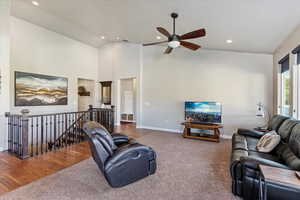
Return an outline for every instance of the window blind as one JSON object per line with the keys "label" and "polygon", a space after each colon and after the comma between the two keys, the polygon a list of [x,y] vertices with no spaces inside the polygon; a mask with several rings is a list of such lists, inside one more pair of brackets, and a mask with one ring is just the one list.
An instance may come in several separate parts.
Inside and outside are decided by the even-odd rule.
{"label": "window blind", "polygon": [[293,54],[297,54],[297,63],[299,66],[300,62],[300,45],[298,45],[292,52]]}
{"label": "window blind", "polygon": [[281,73],[283,73],[289,70],[289,55],[286,56],[279,61],[279,63],[281,66]]}

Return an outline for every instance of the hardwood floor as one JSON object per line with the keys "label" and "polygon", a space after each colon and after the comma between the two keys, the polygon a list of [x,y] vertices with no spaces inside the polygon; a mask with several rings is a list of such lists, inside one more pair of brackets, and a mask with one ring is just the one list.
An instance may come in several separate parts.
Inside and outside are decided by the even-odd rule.
{"label": "hardwood floor", "polygon": [[[36,157],[29,158],[25,160],[21,160],[10,154],[6,152],[0,152],[0,195],[13,190],[19,187],[30,183],[44,177],[49,175],[87,159],[91,156],[88,144],[87,142],[82,142],[84,143],[77,144],[58,150],[54,152],[50,152]],[[136,129],[134,124],[126,123],[120,126],[116,127],[115,132],[119,132],[129,136],[136,139],[146,134],[151,132],[150,130]]]}

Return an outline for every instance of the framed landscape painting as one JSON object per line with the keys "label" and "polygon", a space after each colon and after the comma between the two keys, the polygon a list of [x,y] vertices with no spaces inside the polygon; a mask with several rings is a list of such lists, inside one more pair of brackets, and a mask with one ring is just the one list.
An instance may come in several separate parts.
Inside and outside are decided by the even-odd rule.
{"label": "framed landscape painting", "polygon": [[68,78],[36,74],[16,71],[15,74],[15,106],[36,106],[59,105],[67,105]]}

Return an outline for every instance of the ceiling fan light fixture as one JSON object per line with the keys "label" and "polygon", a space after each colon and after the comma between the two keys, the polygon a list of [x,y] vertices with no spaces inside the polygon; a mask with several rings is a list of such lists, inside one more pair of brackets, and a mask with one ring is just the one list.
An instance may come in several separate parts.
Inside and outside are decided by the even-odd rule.
{"label": "ceiling fan light fixture", "polygon": [[180,42],[175,40],[176,41],[172,41],[168,42],[168,46],[172,48],[176,48],[180,46]]}

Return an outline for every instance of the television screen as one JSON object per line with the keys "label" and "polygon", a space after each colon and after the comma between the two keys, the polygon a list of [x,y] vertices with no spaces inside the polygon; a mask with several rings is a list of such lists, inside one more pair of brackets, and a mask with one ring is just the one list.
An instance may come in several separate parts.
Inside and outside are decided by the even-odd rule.
{"label": "television screen", "polygon": [[201,123],[217,123],[217,124],[221,123],[221,103],[213,102],[185,102],[185,120],[190,122]]}

